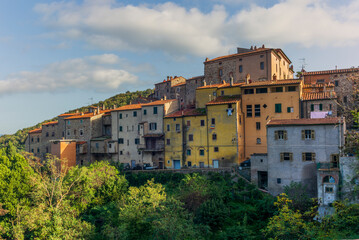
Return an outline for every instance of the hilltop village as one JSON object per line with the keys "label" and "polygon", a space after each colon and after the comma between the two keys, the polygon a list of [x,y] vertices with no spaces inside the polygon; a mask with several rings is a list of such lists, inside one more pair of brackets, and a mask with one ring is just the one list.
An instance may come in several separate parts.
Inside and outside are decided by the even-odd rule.
{"label": "hilltop village", "polygon": [[[39,128],[29,132],[25,149],[43,160],[49,152],[65,160],[69,166],[86,165],[95,161],[110,160],[124,164],[128,168],[160,169],[221,168],[244,165],[250,166],[251,181],[259,187],[274,195],[281,193],[284,187],[293,181],[304,183],[312,195],[322,199],[324,205],[329,205],[338,198],[339,183],[351,181],[354,158],[343,153],[346,128],[352,126],[351,122],[346,123],[347,112],[345,106],[350,107],[354,103],[353,92],[359,79],[359,68],[337,69],[325,71],[306,72],[303,70],[299,78],[294,78],[292,62],[281,49],[262,47],[238,48],[237,53],[204,60],[204,75],[186,79],[180,76],[169,76],[161,82],[156,83],[154,93],[148,98],[141,98],[129,105],[107,109],[101,106],[89,108],[87,112],[81,112],[60,114],[57,121],[44,124]],[[350,186],[346,186],[341,191],[350,191]]]}

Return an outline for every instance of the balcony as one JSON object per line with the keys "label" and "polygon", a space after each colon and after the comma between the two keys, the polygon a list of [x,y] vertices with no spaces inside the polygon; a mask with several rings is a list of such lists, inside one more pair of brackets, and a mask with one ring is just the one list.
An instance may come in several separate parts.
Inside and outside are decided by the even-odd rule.
{"label": "balcony", "polygon": [[334,162],[328,163],[330,162],[323,163],[319,162],[318,164],[317,162],[317,169],[320,170],[318,169],[325,170],[338,170],[339,168],[339,164],[338,162]]}

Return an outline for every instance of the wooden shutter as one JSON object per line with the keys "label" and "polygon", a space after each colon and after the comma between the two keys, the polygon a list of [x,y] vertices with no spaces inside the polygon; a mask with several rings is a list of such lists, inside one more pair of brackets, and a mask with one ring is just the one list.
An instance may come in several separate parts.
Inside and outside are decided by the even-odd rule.
{"label": "wooden shutter", "polygon": [[314,140],[315,140],[315,131],[313,130],[311,130],[311,139]]}
{"label": "wooden shutter", "polygon": [[311,111],[314,111],[314,104],[311,104]]}
{"label": "wooden shutter", "polygon": [[284,160],[284,153],[280,153],[280,161],[283,162]]}
{"label": "wooden shutter", "polygon": [[323,104],[319,104],[319,110],[322,111],[323,109]]}
{"label": "wooden shutter", "polygon": [[305,138],[305,130],[303,130],[301,131],[302,139],[303,141]]}
{"label": "wooden shutter", "polygon": [[278,140],[279,136],[278,138],[278,131],[275,131],[275,140]]}
{"label": "wooden shutter", "polygon": [[293,153],[289,153],[290,162],[291,161],[293,161]]}
{"label": "wooden shutter", "polygon": [[312,161],[315,161],[316,154],[314,153],[312,153]]}
{"label": "wooden shutter", "polygon": [[305,153],[302,153],[302,161],[306,161]]}
{"label": "wooden shutter", "polygon": [[287,131],[285,129],[283,132],[283,136],[284,140],[287,140]]}

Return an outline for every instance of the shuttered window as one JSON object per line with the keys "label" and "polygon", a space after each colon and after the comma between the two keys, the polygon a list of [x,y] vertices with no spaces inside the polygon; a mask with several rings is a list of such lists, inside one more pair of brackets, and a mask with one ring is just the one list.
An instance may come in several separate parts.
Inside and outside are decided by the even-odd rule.
{"label": "shuttered window", "polygon": [[303,153],[302,154],[302,161],[315,161],[316,154],[314,153],[309,152],[305,152]]}
{"label": "shuttered window", "polygon": [[302,135],[301,133],[302,137],[302,140],[315,140],[315,131],[313,130],[303,130],[301,131]]}
{"label": "shuttered window", "polygon": [[275,140],[287,140],[287,131],[285,130],[277,130],[279,131],[275,131]]}
{"label": "shuttered window", "polygon": [[280,159],[281,163],[283,161],[293,161],[293,153],[287,152],[284,152],[280,153]]}

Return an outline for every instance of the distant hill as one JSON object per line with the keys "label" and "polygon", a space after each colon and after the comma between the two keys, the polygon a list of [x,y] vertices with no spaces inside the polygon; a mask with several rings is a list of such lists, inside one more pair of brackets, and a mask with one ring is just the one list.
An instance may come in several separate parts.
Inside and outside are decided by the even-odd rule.
{"label": "distant hill", "polygon": [[[141,91],[121,93],[105,100],[91,105],[92,106],[105,106],[106,109],[113,108],[113,106],[117,106],[117,107],[126,105],[140,98],[146,98],[155,91],[152,89],[146,89],[148,90]],[[24,144],[29,131],[40,127],[44,123],[52,121],[57,120],[57,116],[55,117],[44,121],[33,126],[29,127],[19,130],[14,134],[10,135],[4,135],[0,134],[0,148],[7,146],[9,143],[13,144],[16,148],[20,150],[24,150]],[[71,110],[66,113],[76,112],[74,111],[78,111],[76,110],[85,112],[89,106],[83,106],[83,107]],[[62,114],[61,112],[57,114]]]}

